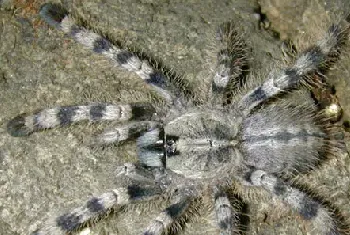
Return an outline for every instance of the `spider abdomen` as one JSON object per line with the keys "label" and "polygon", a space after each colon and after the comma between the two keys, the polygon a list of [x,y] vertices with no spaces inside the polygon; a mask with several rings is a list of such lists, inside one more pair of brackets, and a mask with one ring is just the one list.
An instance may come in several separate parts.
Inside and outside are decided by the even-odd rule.
{"label": "spider abdomen", "polygon": [[270,173],[287,172],[304,172],[315,167],[319,162],[321,157],[329,146],[329,140],[330,138],[326,125],[322,123],[320,116],[312,106],[280,106],[277,104],[257,111],[246,118],[242,124],[241,141],[240,147],[246,164],[257,169],[261,169]]}

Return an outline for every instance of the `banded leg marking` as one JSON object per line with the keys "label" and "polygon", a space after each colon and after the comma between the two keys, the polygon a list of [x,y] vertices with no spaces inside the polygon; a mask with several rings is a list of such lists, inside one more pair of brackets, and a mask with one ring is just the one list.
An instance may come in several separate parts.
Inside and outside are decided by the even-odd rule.
{"label": "banded leg marking", "polygon": [[218,190],[215,194],[215,206],[216,218],[218,226],[220,230],[220,235],[233,235],[235,231],[239,231],[237,229],[238,221],[238,217],[227,196],[224,192]]}
{"label": "banded leg marking", "polygon": [[340,234],[337,229],[336,223],[328,209],[320,203],[316,201],[310,197],[305,193],[296,188],[292,187],[276,177],[261,170],[256,170],[251,175],[251,181],[254,185],[263,187],[264,189],[268,191],[274,196],[278,198],[298,212],[303,219],[308,220],[312,222],[315,228],[320,234],[331,235],[336,235]]}
{"label": "banded leg marking", "polygon": [[109,128],[101,134],[93,138],[93,139],[91,143],[93,145],[103,145],[114,144],[118,143],[138,137],[140,135],[145,132],[149,131],[153,129],[157,126],[157,122],[147,121],[144,121],[140,122],[133,122],[128,124],[116,126],[115,127]]}
{"label": "banded leg marking", "polygon": [[143,235],[162,235],[175,221],[185,213],[187,209],[190,205],[190,200],[187,198],[181,198],[176,202],[168,207],[157,216],[150,224],[147,228],[145,232],[143,232]]}
{"label": "banded leg marking", "polygon": [[323,70],[333,62],[339,55],[341,47],[348,38],[349,32],[349,26],[343,27],[339,25],[331,25],[323,39],[316,43],[316,45],[310,48],[305,52],[299,56],[292,67],[279,71],[272,71],[268,76],[267,80],[260,86],[252,90],[241,99],[239,106],[242,111],[247,114],[255,107],[267,100],[289,89],[294,88],[303,80],[308,78],[306,76]]}
{"label": "banded leg marking", "polygon": [[135,181],[139,184],[143,184],[150,185],[154,184],[155,180],[155,177],[153,173],[147,169],[139,165],[134,164],[130,163],[127,163],[122,166],[118,167],[117,171],[117,177],[124,176]]}
{"label": "banded leg marking", "polygon": [[123,205],[131,203],[137,203],[138,201],[142,201],[151,200],[158,196],[159,196],[163,193],[160,188],[152,186],[148,187],[140,187],[135,185],[131,185],[126,188],[119,188],[103,194],[97,197],[93,197],[83,206],[77,208],[68,213],[62,215],[52,220],[48,220],[41,229],[34,232],[33,235],[63,235],[67,233],[71,232],[79,228],[83,225],[95,218],[105,213],[110,209],[117,205]]}
{"label": "banded leg marking", "polygon": [[156,128],[146,132],[137,139],[137,153],[139,157],[140,162],[145,165],[147,166],[156,167],[165,167],[165,163],[164,142],[164,132],[161,128]]}
{"label": "banded leg marking", "polygon": [[7,128],[8,132],[13,136],[27,136],[34,132],[35,132],[60,126],[65,126],[77,122],[85,120],[93,122],[96,121],[116,121],[139,120],[151,119],[155,113],[155,109],[150,104],[144,103],[136,103],[134,104],[121,104],[117,105],[105,104],[101,104],[81,106],[64,106],[51,108],[42,110],[32,115],[27,115],[23,114],[16,117],[9,121]]}
{"label": "banded leg marking", "polygon": [[242,39],[238,34],[233,23],[234,22],[227,22],[220,27],[217,34],[217,38],[220,44],[221,48],[217,55],[217,65],[214,77],[213,78],[213,83],[212,87],[213,91],[220,92],[229,84],[229,82],[241,76],[243,71],[248,66],[246,47]]}
{"label": "banded leg marking", "polygon": [[101,54],[110,59],[119,66],[129,71],[137,74],[142,79],[149,84],[162,96],[169,101],[176,97],[171,94],[171,91],[175,90],[168,80],[169,80],[161,71],[152,67],[148,61],[142,59],[136,54],[125,49],[120,48],[109,41],[105,38],[98,34],[76,25],[73,20],[69,18],[68,13],[63,7],[58,4],[47,3],[49,4],[44,4],[40,11],[40,15],[43,20],[51,26],[62,31],[90,50],[96,53]]}

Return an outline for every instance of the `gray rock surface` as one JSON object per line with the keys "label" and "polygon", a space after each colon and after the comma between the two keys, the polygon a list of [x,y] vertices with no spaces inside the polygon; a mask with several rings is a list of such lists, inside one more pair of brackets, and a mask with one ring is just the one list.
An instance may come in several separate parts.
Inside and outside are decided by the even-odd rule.
{"label": "gray rock surface", "polygon": [[[2,0],[0,4],[3,8],[0,12],[0,202],[0,235],[27,234],[37,228],[44,219],[56,215],[85,202],[90,196],[100,194],[109,189],[116,187],[115,170],[117,166],[136,159],[134,143],[116,148],[92,149],[85,144],[88,137],[104,126],[83,125],[37,133],[25,138],[13,138],[6,133],[6,122],[18,114],[52,106],[85,103],[100,101],[122,102],[154,100],[154,93],[135,76],[113,66],[109,61],[84,49],[72,40],[40,23],[36,14],[22,14],[26,7],[18,8],[17,1]],[[222,1],[206,0],[174,1],[150,0],[116,1],[112,0],[86,1],[74,1],[62,0],[63,4],[77,17],[87,21],[92,27],[127,46],[141,50],[146,54],[160,60],[168,67],[185,76],[190,83],[198,84],[200,94],[204,92],[209,79],[203,76],[208,70],[207,58],[212,56],[211,49],[217,26],[226,21],[233,20],[244,34],[244,38],[253,50],[252,71],[267,70],[273,61],[282,62],[281,44],[270,31],[261,30],[255,12],[259,5],[254,0]],[[246,200],[251,203],[250,234],[305,234],[311,228],[289,210],[277,208],[267,200],[258,201]],[[307,176],[307,181],[348,214],[350,219],[349,156],[345,154],[330,161],[318,171]],[[266,1],[260,0],[261,10],[270,18],[271,26],[296,41],[301,25],[307,29],[315,24],[298,20],[286,25],[283,17],[299,19],[299,14],[313,13],[316,5],[318,10],[316,16],[322,20],[336,9],[345,11],[350,8],[348,0],[332,2],[333,7],[321,9],[325,1],[313,0],[299,8],[292,7],[288,14],[283,11],[284,7],[273,8],[274,13],[279,16],[280,21],[274,19],[269,11],[273,5],[283,6],[283,1]],[[90,234],[134,234],[141,231],[154,216],[162,209],[165,203],[151,205],[151,212],[143,212],[145,208],[130,208],[129,212],[110,216],[92,228]],[[346,113],[350,112],[349,101],[349,59],[345,55],[343,63],[329,75],[337,86],[337,93]],[[208,234],[215,229],[208,213],[203,209],[204,217],[188,225],[182,234]],[[27,1],[34,4],[40,1]]]}

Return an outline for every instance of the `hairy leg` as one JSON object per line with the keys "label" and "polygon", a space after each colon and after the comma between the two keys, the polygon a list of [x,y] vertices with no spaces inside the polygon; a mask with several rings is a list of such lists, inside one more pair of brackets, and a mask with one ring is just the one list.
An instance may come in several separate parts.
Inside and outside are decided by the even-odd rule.
{"label": "hairy leg", "polygon": [[131,185],[124,188],[115,189],[96,197],[92,197],[91,199],[87,201],[85,205],[74,209],[70,212],[64,214],[55,218],[51,218],[45,222],[42,228],[34,232],[33,235],[63,235],[70,232],[74,231],[93,219],[98,217],[105,213],[110,209],[118,205],[122,205],[140,202],[154,199],[162,194],[162,190],[158,187],[154,186],[141,186]]}
{"label": "hairy leg", "polygon": [[212,88],[214,92],[219,92],[226,88],[230,82],[239,82],[239,76],[241,76],[243,71],[248,64],[247,57],[246,46],[237,32],[233,22],[227,22],[219,27],[218,31],[217,36],[219,51],[217,54],[217,64],[215,74],[214,73]]}
{"label": "hairy leg", "polygon": [[[246,75],[248,68],[247,47],[238,33],[233,22],[226,22],[220,26],[216,35],[215,51],[217,52],[216,65],[213,72],[214,74],[212,78],[212,95],[211,99],[213,104],[221,106],[230,102],[230,97],[235,89],[239,88],[245,83]],[[213,61],[209,61],[209,63],[213,63]]]}
{"label": "hairy leg", "polygon": [[227,196],[224,192],[217,189],[214,196],[216,217],[217,223],[220,230],[220,235],[228,235],[239,234],[238,231],[238,216],[235,210],[232,206]]}
{"label": "hairy leg", "polygon": [[51,26],[62,31],[73,38],[82,45],[96,53],[101,54],[112,60],[116,65],[136,74],[147,83],[151,85],[161,96],[171,103],[179,94],[170,82],[167,76],[159,69],[154,68],[148,61],[140,58],[137,54],[121,48],[113,44],[108,40],[100,35],[80,26],[76,25],[74,21],[70,19],[68,13],[61,5],[49,3],[42,6],[40,13],[40,15],[45,22]]}
{"label": "hairy leg", "polygon": [[307,80],[309,76],[318,72],[322,72],[328,66],[338,57],[342,46],[348,38],[349,34],[349,24],[347,21],[345,27],[342,24],[332,25],[324,36],[322,40],[318,41],[316,45],[303,52],[296,60],[292,66],[283,70],[274,71],[270,72],[266,81],[261,86],[257,87],[246,94],[239,103],[240,109],[246,114],[250,113],[252,109],[269,99],[285,91],[295,87],[300,84],[303,80]]}
{"label": "hairy leg", "polygon": [[271,193],[275,197],[281,200],[288,205],[294,210],[298,212],[303,219],[307,220],[312,222],[315,228],[319,234],[330,235],[337,235],[341,233],[337,230],[337,225],[330,211],[323,205],[319,202],[315,200],[308,195],[304,192],[287,184],[275,176],[260,170],[256,170],[251,175],[251,182],[256,186],[260,186]]}
{"label": "hairy leg", "polygon": [[144,103],[135,103],[133,104],[98,104],[79,106],[64,106],[51,108],[42,110],[30,115],[22,114],[12,119],[7,125],[7,129],[10,135],[18,137],[21,136],[27,136],[35,132],[56,127],[69,125],[84,120],[93,122],[100,121],[117,121],[140,120],[151,120],[156,111],[150,104]]}
{"label": "hairy leg", "polygon": [[155,180],[155,173],[138,164],[128,163],[127,163],[122,166],[119,166],[116,171],[118,177],[124,176],[138,183],[139,184],[143,184],[150,185],[154,184]]}
{"label": "hairy leg", "polygon": [[164,130],[160,128],[156,128],[146,132],[137,139],[137,154],[141,163],[147,166],[154,167],[158,167],[165,168],[166,166],[165,156],[164,149]]}
{"label": "hairy leg", "polygon": [[155,129],[158,124],[157,122],[147,121],[142,121],[138,122],[133,122],[122,125],[118,125],[113,127],[110,127],[102,133],[97,136],[93,137],[91,143],[93,146],[97,145],[104,145],[115,144],[128,140],[135,138],[139,136],[143,133]]}
{"label": "hairy leg", "polygon": [[184,214],[190,205],[190,199],[186,197],[180,197],[175,200],[175,202],[168,207],[157,216],[150,224],[143,233],[143,235],[162,235],[175,221]]}

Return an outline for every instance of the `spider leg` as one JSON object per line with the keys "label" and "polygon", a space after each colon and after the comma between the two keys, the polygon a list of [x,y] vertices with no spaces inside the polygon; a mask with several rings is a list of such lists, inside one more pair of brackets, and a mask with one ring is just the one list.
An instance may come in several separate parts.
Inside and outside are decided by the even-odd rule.
{"label": "spider leg", "polygon": [[217,189],[214,196],[215,198],[215,206],[216,218],[218,226],[220,229],[220,235],[231,235],[236,234],[239,221],[238,220],[238,216],[235,210],[232,206],[227,196],[224,192]]}
{"label": "spider leg", "polygon": [[156,128],[146,132],[139,137],[136,142],[137,148],[137,154],[139,158],[141,164],[143,164],[150,167],[158,167],[165,168],[166,166],[164,148],[164,130],[160,128]]}
{"label": "spider leg", "polygon": [[125,166],[119,166],[116,171],[117,173],[117,177],[125,176],[126,177],[138,183],[139,184],[143,184],[150,185],[154,184],[155,180],[155,176],[154,172],[151,171],[140,165],[140,164],[127,163],[123,165]]}
{"label": "spider leg", "polygon": [[85,120],[93,122],[98,121],[117,121],[140,120],[150,120],[156,112],[152,105],[145,103],[134,103],[132,104],[98,104],[79,106],[64,106],[51,108],[42,110],[30,115],[22,114],[9,121],[7,125],[7,130],[9,134],[16,137],[23,136],[27,136],[35,132],[60,126],[64,126]]}
{"label": "spider leg", "polygon": [[179,95],[176,89],[171,85],[169,80],[165,74],[159,69],[154,68],[149,62],[140,58],[137,54],[121,48],[111,43],[110,41],[98,34],[76,25],[73,20],[69,18],[68,13],[63,7],[58,4],[47,3],[43,5],[40,11],[40,15],[43,20],[52,27],[53,27],[62,31],[73,38],[82,45],[96,53],[101,54],[108,58],[118,66],[135,73],[142,79],[149,84],[163,97],[170,103]]}
{"label": "spider leg", "polygon": [[219,27],[216,38],[218,42],[216,46],[220,48],[217,54],[217,64],[214,73],[212,84],[212,90],[214,94],[222,94],[227,86],[232,83],[236,86],[243,81],[239,81],[244,72],[247,68],[248,64],[247,57],[247,49],[242,39],[239,35],[233,22],[227,22]]}
{"label": "spider leg", "polygon": [[191,203],[191,200],[187,197],[179,197],[174,200],[173,204],[172,204],[160,213],[150,224],[143,233],[143,235],[161,235],[180,217],[186,212],[189,207]]}
{"label": "spider leg", "polygon": [[337,228],[336,221],[332,218],[331,213],[326,207],[306,194],[306,193],[299,190],[284,182],[272,174],[268,174],[261,170],[257,170],[252,173],[250,178],[253,185],[262,187],[266,190],[270,192],[273,196],[281,200],[287,204],[300,214],[301,217],[305,220],[311,221],[317,230],[319,234],[336,235],[340,234]]}
{"label": "spider leg", "polygon": [[306,83],[309,76],[317,72],[321,72],[327,68],[330,64],[334,62],[339,55],[342,46],[348,38],[349,32],[349,25],[348,24],[344,27],[339,24],[337,25],[332,25],[324,36],[322,40],[318,41],[316,45],[303,52],[296,60],[292,66],[283,70],[274,71],[270,72],[266,81],[261,86],[257,87],[246,94],[239,102],[239,106],[243,113],[248,114],[255,107],[269,99],[287,90],[294,88],[306,79]]}
{"label": "spider leg", "polygon": [[110,127],[102,133],[97,136],[93,137],[92,141],[91,142],[92,145],[106,145],[119,143],[130,139],[138,137],[140,134],[154,129],[158,124],[158,122],[146,121],[142,121],[138,122],[134,122],[128,123],[124,125],[119,125],[112,127]]}
{"label": "spider leg", "polygon": [[70,232],[74,231],[93,219],[98,217],[105,213],[109,210],[117,205],[123,205],[145,201],[152,200],[158,197],[162,194],[162,190],[158,187],[154,186],[145,186],[131,185],[124,188],[120,188],[112,190],[101,195],[97,197],[93,197],[85,203],[86,204],[71,211],[55,218],[45,222],[43,227],[32,234],[35,235],[63,235]]}

